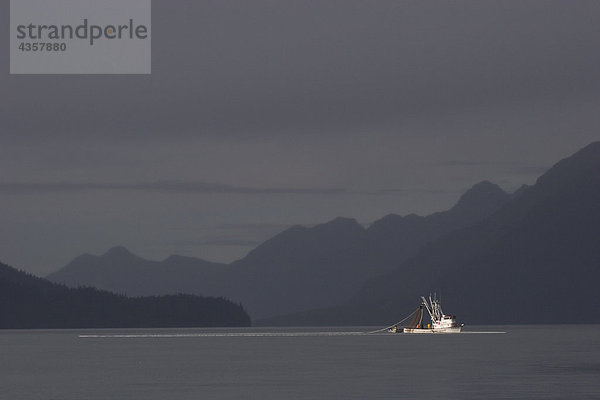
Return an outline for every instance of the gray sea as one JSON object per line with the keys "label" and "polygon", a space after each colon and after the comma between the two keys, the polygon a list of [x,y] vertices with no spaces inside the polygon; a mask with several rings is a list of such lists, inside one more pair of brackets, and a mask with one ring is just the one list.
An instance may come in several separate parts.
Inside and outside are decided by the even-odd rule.
{"label": "gray sea", "polygon": [[600,399],[600,325],[555,325],[551,326],[473,326],[460,335],[439,335],[367,334],[373,327],[134,330],[66,330],[0,331],[0,398],[13,400],[58,399],[63,400],[104,399],[376,399]]}

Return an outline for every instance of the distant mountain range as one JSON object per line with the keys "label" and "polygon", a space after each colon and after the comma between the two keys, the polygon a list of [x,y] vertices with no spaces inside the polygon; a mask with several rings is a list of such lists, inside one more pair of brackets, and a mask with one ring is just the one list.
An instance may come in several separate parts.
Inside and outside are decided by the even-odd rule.
{"label": "distant mountain range", "polygon": [[459,319],[467,323],[596,323],[600,318],[600,293],[597,285],[600,280],[600,141],[589,145],[572,156],[561,161],[539,178],[534,186],[524,189],[513,199],[488,217],[470,227],[454,231],[425,246],[415,255],[391,271],[371,280],[345,305],[289,315],[264,321],[263,324],[342,324],[393,323],[409,313],[418,305],[420,295],[436,291],[442,295],[446,312],[459,313]]}
{"label": "distant mountain range", "polygon": [[61,328],[106,328],[117,327],[121,328],[134,327],[205,327],[250,326],[250,319],[242,307],[222,298],[207,298],[189,295],[176,295],[129,298],[93,288],[68,288],[31,275],[0,263],[0,329]]}
{"label": "distant mountain range", "polygon": [[264,318],[319,307],[333,306],[347,301],[359,290],[366,280],[393,270],[402,262],[418,253],[425,246],[446,233],[472,225],[490,215],[510,201],[510,196],[497,186],[488,182],[480,182],[466,192],[452,209],[424,217],[415,215],[402,216],[391,214],[365,228],[353,219],[340,218],[312,227],[294,226],[271,238],[253,250],[244,258],[228,265],[209,262],[195,258],[171,256],[162,261],[149,261],[134,255],[122,247],[115,247],[102,256],[85,255],[79,256],[62,269],[48,276],[49,280],[73,287],[85,285],[134,296],[176,293],[191,293],[213,296],[225,296],[244,305],[253,318]]}
{"label": "distant mountain range", "polygon": [[459,314],[466,323],[590,322],[590,316],[600,314],[596,283],[600,277],[600,142],[595,142],[550,168],[532,187],[524,186],[510,196],[490,182],[482,182],[469,189],[451,209],[424,217],[389,215],[364,228],[353,219],[337,218],[327,223],[311,227],[294,226],[264,242],[242,259],[230,264],[217,264],[194,258],[172,256],[160,262],[144,260],[117,246],[101,256],[82,255],[62,269],[48,276],[50,280],[71,286],[88,285],[130,295],[166,294],[179,292],[228,297],[245,305],[253,319],[262,319],[265,324],[311,325],[322,324],[385,324],[399,319],[417,307],[420,295],[435,291],[442,295],[446,310]]}

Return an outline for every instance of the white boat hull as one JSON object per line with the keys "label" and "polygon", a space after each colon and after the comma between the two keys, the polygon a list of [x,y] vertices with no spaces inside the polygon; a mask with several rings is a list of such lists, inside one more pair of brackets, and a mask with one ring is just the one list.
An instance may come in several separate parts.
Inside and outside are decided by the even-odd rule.
{"label": "white boat hull", "polygon": [[443,334],[460,333],[462,329],[462,325],[457,327],[432,328],[404,328],[403,331],[404,333],[413,334]]}

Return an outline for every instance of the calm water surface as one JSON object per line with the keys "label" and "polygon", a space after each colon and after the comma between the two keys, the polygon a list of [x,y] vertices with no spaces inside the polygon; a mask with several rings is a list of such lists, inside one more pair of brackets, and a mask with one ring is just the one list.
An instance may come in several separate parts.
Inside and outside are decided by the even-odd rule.
{"label": "calm water surface", "polygon": [[506,331],[506,334],[417,335],[359,334],[374,328],[283,328],[152,330],[18,331],[0,331],[0,398],[13,400],[60,399],[145,399],[394,399],[398,398],[431,399],[440,396],[446,399],[581,399],[600,398],[600,325],[557,325],[553,326],[515,326],[471,327],[470,331]]}

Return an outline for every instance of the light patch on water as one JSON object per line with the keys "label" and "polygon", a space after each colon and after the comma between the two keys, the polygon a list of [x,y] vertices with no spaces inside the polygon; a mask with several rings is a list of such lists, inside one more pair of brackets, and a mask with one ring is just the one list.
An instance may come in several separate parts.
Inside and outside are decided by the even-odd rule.
{"label": "light patch on water", "polygon": [[245,332],[243,333],[202,333],[180,334],[113,334],[109,335],[97,334],[89,334],[79,335],[79,338],[175,338],[198,337],[300,337],[307,336],[311,337],[318,336],[349,336],[366,335],[369,333],[359,332],[262,332],[264,333],[257,332],[253,333]]}
{"label": "light patch on water", "polygon": [[[137,334],[81,334],[78,338],[182,338],[205,337],[316,337],[323,336],[327,337],[332,336],[370,336],[374,335],[381,336],[395,336],[399,334],[382,333],[378,331],[373,331],[369,332],[248,332],[194,333],[183,333]],[[459,334],[504,334],[507,332],[497,331],[466,331]],[[450,334],[436,334],[445,336]]]}

